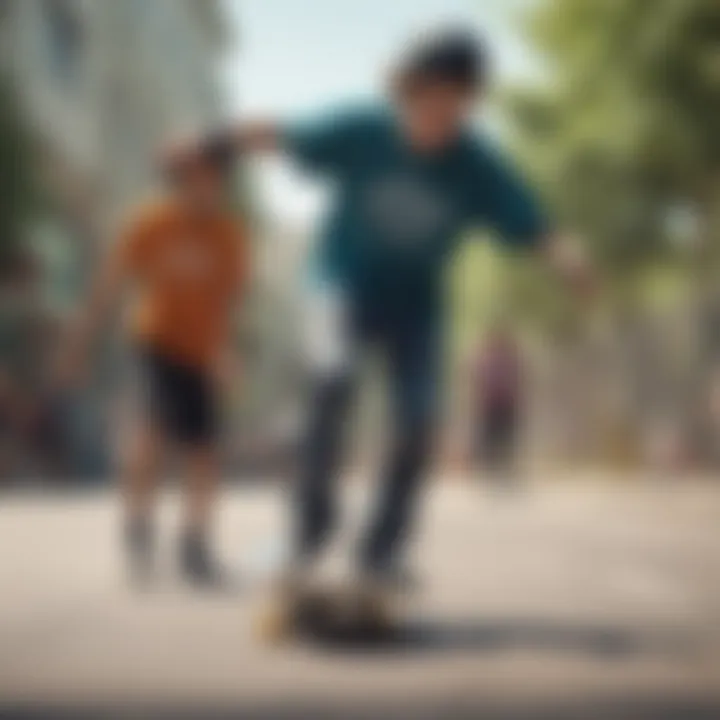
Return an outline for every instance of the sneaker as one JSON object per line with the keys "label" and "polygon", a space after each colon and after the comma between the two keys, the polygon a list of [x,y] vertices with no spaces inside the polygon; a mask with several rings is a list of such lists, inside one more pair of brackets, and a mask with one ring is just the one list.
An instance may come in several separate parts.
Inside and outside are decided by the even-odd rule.
{"label": "sneaker", "polygon": [[194,585],[202,587],[217,587],[223,585],[225,579],[210,551],[206,538],[202,534],[195,532],[187,532],[181,537],[179,550],[180,558],[180,569],[183,577]]}

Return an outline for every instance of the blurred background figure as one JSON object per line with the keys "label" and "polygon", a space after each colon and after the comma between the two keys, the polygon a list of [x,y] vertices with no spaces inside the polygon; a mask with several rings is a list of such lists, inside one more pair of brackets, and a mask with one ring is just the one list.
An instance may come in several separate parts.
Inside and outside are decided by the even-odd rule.
{"label": "blurred background figure", "polygon": [[113,247],[97,269],[89,296],[81,305],[77,319],[61,348],[57,378],[63,389],[84,383],[97,335],[107,323],[125,290],[132,288],[136,305],[127,331],[128,344],[138,367],[139,401],[123,476],[126,551],[132,579],[147,581],[155,571],[156,501],[162,459],[168,446],[181,451],[187,485],[185,514],[179,544],[179,566],[185,578],[202,586],[216,585],[222,576],[209,545],[220,469],[218,446],[221,395],[225,388],[240,381],[234,337],[235,313],[246,285],[246,235],[243,223],[229,211],[228,179],[231,163],[226,153],[210,152],[159,161],[165,187],[163,194],[134,211]]}
{"label": "blurred background figure", "polygon": [[490,330],[479,344],[474,358],[471,379],[472,395],[475,406],[473,417],[474,458],[479,468],[486,471],[493,482],[506,486],[517,480],[519,444],[524,405],[525,382],[520,348],[511,331],[503,325],[497,324]]}

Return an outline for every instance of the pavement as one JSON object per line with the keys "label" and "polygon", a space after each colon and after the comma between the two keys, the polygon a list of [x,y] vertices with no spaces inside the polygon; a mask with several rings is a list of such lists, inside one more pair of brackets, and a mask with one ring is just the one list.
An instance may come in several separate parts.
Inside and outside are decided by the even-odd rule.
{"label": "pavement", "polygon": [[[174,573],[174,545],[179,509],[178,497],[171,493],[162,508],[159,577],[151,590],[134,593],[124,582],[118,543],[120,520],[117,496],[112,492],[65,496],[17,495],[0,498],[0,716],[87,717],[462,717],[613,718],[720,718],[720,484],[696,482],[656,483],[609,478],[534,483],[520,492],[489,491],[469,482],[437,482],[427,499],[413,551],[423,586],[408,604],[406,623],[397,641],[380,646],[264,645],[256,636],[254,622],[268,572],[281,547],[286,503],[281,487],[261,482],[225,492],[220,513],[218,539],[224,559],[237,575],[237,584],[222,594],[196,593],[181,584]],[[344,495],[348,534],[339,538],[335,555],[346,555],[368,503],[368,492],[352,484]]]}

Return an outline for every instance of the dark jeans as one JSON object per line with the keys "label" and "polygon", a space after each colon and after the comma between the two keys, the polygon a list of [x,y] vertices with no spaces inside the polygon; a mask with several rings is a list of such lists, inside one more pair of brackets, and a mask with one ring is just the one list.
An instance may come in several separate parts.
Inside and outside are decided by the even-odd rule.
{"label": "dark jeans", "polygon": [[[439,343],[435,325],[426,322],[405,323],[354,319],[352,334],[358,354],[370,346],[377,347],[385,359],[389,374],[393,424],[388,457],[382,474],[376,506],[367,531],[359,550],[359,562],[367,570],[382,570],[393,562],[410,530],[424,473],[428,465],[434,431],[439,381]],[[323,544],[335,523],[335,481],[340,469],[345,431],[355,387],[354,372],[340,376],[321,378],[316,384],[302,468],[297,489],[297,552],[302,557],[314,556]]]}

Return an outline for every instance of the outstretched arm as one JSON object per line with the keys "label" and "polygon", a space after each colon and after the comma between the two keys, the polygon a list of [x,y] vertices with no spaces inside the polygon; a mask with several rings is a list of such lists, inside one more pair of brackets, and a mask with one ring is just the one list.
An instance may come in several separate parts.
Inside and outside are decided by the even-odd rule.
{"label": "outstretched arm", "polygon": [[341,172],[353,158],[358,138],[363,136],[365,125],[365,114],[360,111],[346,109],[327,113],[312,119],[288,124],[275,121],[249,121],[239,123],[206,136],[176,140],[165,147],[159,158],[164,167],[172,168],[174,163],[180,163],[195,156],[199,153],[224,160],[231,156],[282,152],[288,154],[303,167],[312,172]]}
{"label": "outstretched arm", "polygon": [[57,379],[61,384],[71,384],[78,380],[83,372],[92,344],[118,299],[126,277],[126,265],[120,253],[112,250],[103,262],[95,277],[87,300],[72,323],[68,334],[63,340],[63,344],[60,349],[59,363],[56,369]]}
{"label": "outstretched arm", "polygon": [[584,294],[592,289],[594,276],[590,259],[583,244],[571,235],[553,228],[533,191],[508,160],[492,149],[483,148],[482,154],[478,156],[477,184],[480,191],[478,195],[478,216],[498,232],[500,239],[505,245],[535,250],[557,275],[574,290]]}
{"label": "outstretched arm", "polygon": [[170,170],[200,155],[223,160],[240,155],[269,153],[277,151],[281,148],[281,132],[278,125],[271,121],[259,121],[255,122],[245,122],[224,128],[203,136],[194,135],[172,138],[161,146],[156,159],[158,166],[165,171]]}
{"label": "outstretched arm", "polygon": [[116,304],[127,280],[141,267],[153,241],[157,218],[154,208],[145,208],[132,217],[115,243],[110,247],[93,279],[88,297],[82,305],[63,342],[55,370],[59,384],[72,384],[80,379],[93,342]]}

